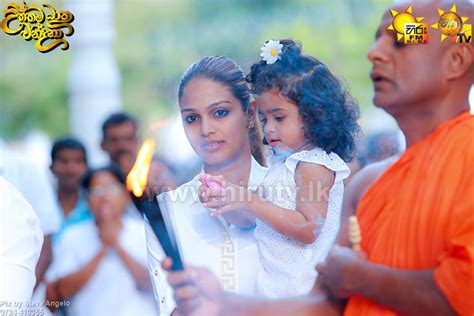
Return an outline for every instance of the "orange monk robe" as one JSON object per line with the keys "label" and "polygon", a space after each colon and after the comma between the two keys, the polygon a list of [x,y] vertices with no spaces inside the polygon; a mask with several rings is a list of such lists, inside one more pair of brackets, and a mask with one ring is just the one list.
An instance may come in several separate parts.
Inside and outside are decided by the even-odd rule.
{"label": "orange monk robe", "polygon": [[[409,148],[368,190],[356,208],[362,234],[362,250],[367,253],[369,261],[399,269],[420,270],[434,269],[435,284],[448,300],[452,307],[461,315],[474,315],[474,117],[466,112],[441,125],[423,140]],[[356,296],[350,299],[344,315],[396,315],[396,313],[362,297]]]}

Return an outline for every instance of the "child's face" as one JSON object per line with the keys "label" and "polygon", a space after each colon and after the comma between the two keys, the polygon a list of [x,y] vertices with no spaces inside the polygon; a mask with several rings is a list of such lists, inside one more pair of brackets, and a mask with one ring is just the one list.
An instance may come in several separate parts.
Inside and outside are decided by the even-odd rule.
{"label": "child's face", "polygon": [[270,146],[279,152],[282,152],[287,150],[296,151],[303,149],[308,143],[308,141],[304,134],[303,123],[297,106],[288,100],[277,90],[272,90],[264,92],[255,98],[255,102],[257,106],[260,121],[263,127],[265,138]]}

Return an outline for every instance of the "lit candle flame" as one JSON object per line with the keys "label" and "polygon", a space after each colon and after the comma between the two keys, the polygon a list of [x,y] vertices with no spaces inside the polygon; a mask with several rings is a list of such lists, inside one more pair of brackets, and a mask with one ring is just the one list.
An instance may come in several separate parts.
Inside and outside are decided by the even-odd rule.
{"label": "lit candle flame", "polygon": [[127,190],[133,193],[133,195],[137,197],[141,197],[144,193],[147,184],[147,180],[150,167],[154,151],[155,146],[155,142],[150,139],[144,140],[144,142],[139,151],[135,162],[132,168],[127,177],[126,186],[127,184]]}

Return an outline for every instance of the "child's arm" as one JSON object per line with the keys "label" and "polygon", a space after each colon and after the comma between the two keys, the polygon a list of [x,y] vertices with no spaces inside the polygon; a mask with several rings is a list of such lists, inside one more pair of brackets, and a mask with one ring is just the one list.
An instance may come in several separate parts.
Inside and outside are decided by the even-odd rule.
{"label": "child's arm", "polygon": [[295,180],[297,187],[297,199],[296,212],[282,208],[263,200],[258,200],[252,206],[252,212],[259,218],[278,232],[284,235],[301,242],[310,244],[314,242],[318,236],[321,225],[321,220],[325,220],[327,211],[329,195],[329,191],[333,184],[334,180],[334,173],[323,166],[314,163],[300,162],[297,167],[295,173]]}
{"label": "child's arm", "polygon": [[[278,232],[293,239],[304,243],[311,244],[316,240],[321,224],[321,220],[325,219],[327,211],[329,195],[329,191],[333,184],[335,177],[332,171],[323,166],[314,163],[300,162],[297,167],[295,173],[295,180],[297,187],[297,202],[296,211],[289,210],[275,205],[262,199],[257,195],[247,191],[250,196],[230,199],[227,191],[232,191],[227,187],[233,184],[227,184],[225,189],[218,192],[214,191],[214,199],[204,204],[205,207],[214,208],[219,208],[212,215],[216,216],[232,210],[241,209],[245,209],[266,223]],[[234,190],[238,190],[239,186],[235,186]]]}

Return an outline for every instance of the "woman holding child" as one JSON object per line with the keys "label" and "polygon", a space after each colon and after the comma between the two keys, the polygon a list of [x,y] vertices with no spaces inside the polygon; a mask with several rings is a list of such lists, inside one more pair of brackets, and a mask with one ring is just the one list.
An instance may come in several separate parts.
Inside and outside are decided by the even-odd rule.
{"label": "woman holding child", "polygon": [[[172,214],[185,263],[209,267],[225,287],[229,281],[222,277],[225,273],[223,257],[209,255],[214,246],[215,253],[219,252],[214,241],[225,235],[246,236],[232,239],[237,258],[235,271],[239,282],[234,291],[250,294],[256,293],[275,298],[306,294],[312,287],[316,274],[313,267],[325,258],[338,233],[343,191],[343,180],[350,174],[346,164],[352,157],[355,145],[354,137],[358,130],[358,109],[356,103],[326,66],[313,57],[302,54],[301,46],[291,40],[268,41],[262,49],[262,60],[254,64],[246,78],[238,66],[225,57],[206,57],[191,66],[184,74],[179,87],[179,103],[186,134],[194,149],[204,162],[203,172],[206,176],[202,183],[215,182],[218,186],[202,185],[199,198],[187,198],[185,203],[172,199]],[[254,125],[256,114],[262,126],[266,141],[271,148],[273,162],[268,172],[252,158],[248,132],[259,127]],[[159,263],[165,255],[156,255],[159,245],[149,229],[148,244],[151,273],[162,275]],[[199,187],[198,177],[189,183],[165,195],[170,197],[190,186]],[[167,282],[163,277],[159,281],[154,279],[155,290]],[[255,191],[253,185],[262,186],[262,190]],[[229,73],[233,73],[236,80],[230,80]],[[259,151],[255,157],[263,157]]]}

